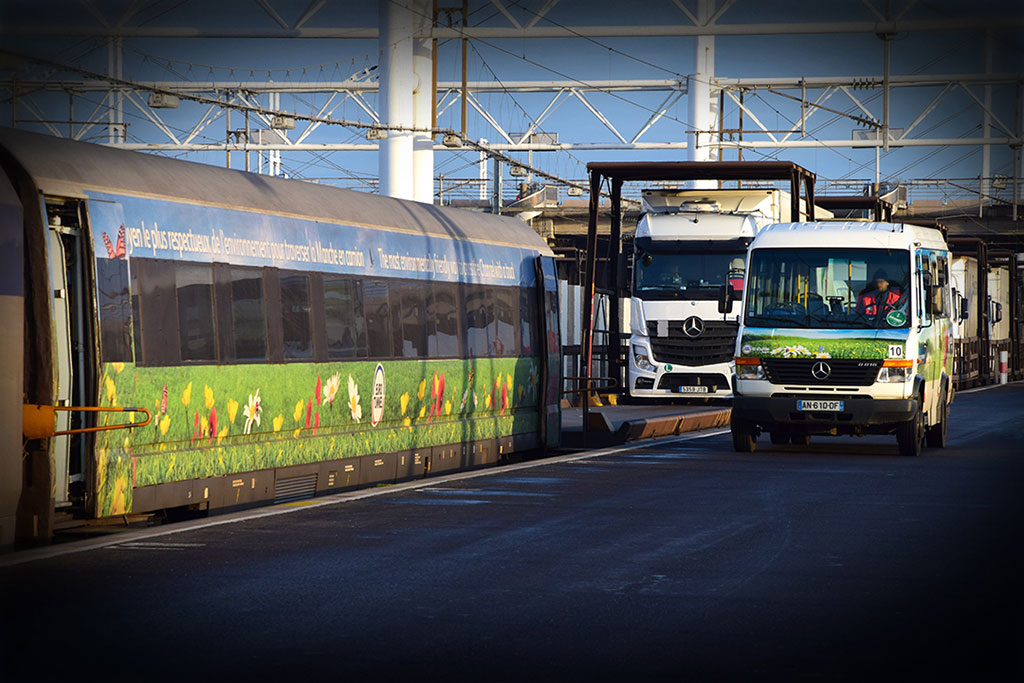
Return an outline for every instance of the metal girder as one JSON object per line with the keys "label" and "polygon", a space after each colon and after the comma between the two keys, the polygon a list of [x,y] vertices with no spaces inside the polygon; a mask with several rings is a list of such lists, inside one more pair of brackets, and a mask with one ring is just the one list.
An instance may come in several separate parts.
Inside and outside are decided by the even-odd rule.
{"label": "metal girder", "polygon": [[730,91],[726,91],[726,95],[741,109],[751,118],[754,122],[773,142],[777,144],[778,140],[769,129],[765,126],[761,122],[753,112]]}
{"label": "metal girder", "polygon": [[[270,151],[322,152],[331,151],[376,151],[379,147],[374,143],[275,143],[253,144],[198,143],[186,144],[154,143],[108,143],[112,147],[141,151],[240,151],[244,149]],[[649,142],[645,143],[569,143],[547,144],[534,143],[524,144],[486,144],[487,149],[500,152],[542,152],[584,150],[605,151],[652,150],[684,150],[688,145],[684,142]],[[834,139],[830,140],[754,141],[722,141],[715,143],[715,147],[735,149],[858,148],[883,147],[882,140],[856,140]],[[1020,145],[1024,139],[1020,137],[976,138],[939,138],[899,140],[899,145],[909,147],[1003,145]],[[434,145],[435,151],[466,152],[465,148],[449,148],[442,145]]]}
{"label": "metal girder", "polygon": [[[203,81],[132,81],[138,89],[186,93],[213,93],[229,90],[239,90],[252,93],[275,92],[294,94],[343,91],[373,93],[378,91],[377,81],[351,79],[342,81],[245,81],[233,80]],[[583,92],[631,92],[677,90],[686,92],[686,81],[678,79],[638,79],[592,80],[584,81],[563,79],[558,80],[508,81],[468,81],[467,88],[476,93],[541,93],[574,88]],[[77,92],[104,91],[112,87],[112,83],[99,79],[71,80],[67,79],[49,80],[17,79],[19,89],[72,90]],[[437,90],[461,90],[461,81],[438,81]],[[11,81],[0,81],[0,87],[10,87]],[[961,81],[970,75],[957,76]]]}
{"label": "metal girder", "polygon": [[[962,18],[882,21],[745,23],[622,25],[591,26],[536,25],[522,28],[499,26],[436,27],[417,37],[447,39],[525,39],[544,38],[661,37],[767,35],[793,35],[859,33],[876,34],[950,31],[1017,30],[1024,27],[1024,16],[996,17],[966,16]],[[50,24],[8,24],[4,31],[15,35],[32,37],[39,36],[149,38],[277,38],[377,40],[378,27],[258,28],[167,26],[87,26]]]}

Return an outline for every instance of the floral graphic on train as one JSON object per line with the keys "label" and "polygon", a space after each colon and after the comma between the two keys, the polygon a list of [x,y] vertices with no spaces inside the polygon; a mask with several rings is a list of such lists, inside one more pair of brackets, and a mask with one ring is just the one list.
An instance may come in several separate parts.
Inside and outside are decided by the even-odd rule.
{"label": "floral graphic on train", "polygon": [[[97,439],[97,471],[100,479],[99,515],[130,512],[134,487],[385,452],[535,431],[538,423],[536,410],[539,358],[469,360],[397,361],[388,364],[389,387],[381,423],[371,426],[361,388],[371,386],[376,362],[360,361],[332,364],[160,367],[138,367],[130,363],[103,364],[101,405],[144,405],[153,412],[153,425],[124,436],[123,432],[101,433]],[[103,415],[102,423],[114,424],[120,418]],[[346,405],[335,409],[340,397]]]}

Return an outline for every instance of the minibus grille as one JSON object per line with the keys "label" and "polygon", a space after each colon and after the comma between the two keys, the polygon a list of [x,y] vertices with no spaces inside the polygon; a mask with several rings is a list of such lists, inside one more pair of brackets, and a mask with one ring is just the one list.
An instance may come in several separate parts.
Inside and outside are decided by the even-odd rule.
{"label": "minibus grille", "polygon": [[[850,386],[869,386],[874,384],[883,360],[796,358],[791,359],[779,358],[761,358],[768,380],[775,384],[833,386],[837,385]],[[819,379],[813,372],[816,364],[823,362],[828,365],[829,374],[825,379]]]}
{"label": "minibus grille", "polygon": [[654,359],[659,362],[694,367],[730,361],[733,357],[738,326],[737,322],[723,321],[703,320],[704,330],[699,336],[691,337],[684,334],[683,321],[668,321],[667,336],[658,337],[658,323],[654,321],[648,323],[648,331]]}

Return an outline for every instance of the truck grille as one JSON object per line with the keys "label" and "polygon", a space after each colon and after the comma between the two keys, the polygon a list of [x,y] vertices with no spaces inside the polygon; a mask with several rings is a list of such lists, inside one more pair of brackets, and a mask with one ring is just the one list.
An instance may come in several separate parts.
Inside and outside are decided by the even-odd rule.
{"label": "truck grille", "polygon": [[[769,381],[776,384],[835,386],[869,386],[874,383],[883,360],[797,358],[796,359],[762,358],[762,362]],[[826,379],[820,380],[812,374],[813,367],[820,362],[825,362],[829,366],[830,374]]]}
{"label": "truck grille", "polygon": [[737,322],[704,320],[704,331],[699,337],[689,337],[683,331],[683,321],[668,321],[668,335],[664,337],[657,336],[658,328],[657,321],[648,322],[648,331],[653,354],[656,361],[694,367],[730,361],[733,356],[738,326]]}

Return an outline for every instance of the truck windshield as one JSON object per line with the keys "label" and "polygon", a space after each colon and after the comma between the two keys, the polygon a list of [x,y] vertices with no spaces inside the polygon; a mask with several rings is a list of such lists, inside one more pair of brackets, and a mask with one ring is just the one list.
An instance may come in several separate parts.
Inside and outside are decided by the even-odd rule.
{"label": "truck windshield", "polygon": [[728,282],[733,285],[737,299],[741,299],[745,251],[705,253],[637,249],[634,261],[634,283],[633,296],[649,300],[717,300],[721,286]]}
{"label": "truck windshield", "polygon": [[810,328],[907,328],[910,324],[909,256],[907,251],[881,249],[839,248],[802,248],[798,249],[755,249],[751,252],[744,322],[747,326]]}

